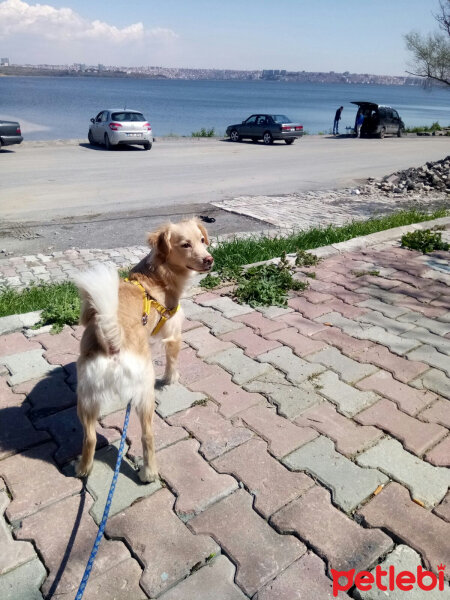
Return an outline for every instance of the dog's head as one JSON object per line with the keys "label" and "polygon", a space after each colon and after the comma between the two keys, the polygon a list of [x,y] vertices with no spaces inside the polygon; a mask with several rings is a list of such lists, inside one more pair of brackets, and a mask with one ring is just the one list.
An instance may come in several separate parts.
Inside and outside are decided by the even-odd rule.
{"label": "dog's head", "polygon": [[214,260],[207,249],[209,242],[207,231],[203,225],[195,218],[175,224],[170,223],[161,227],[156,231],[149,234],[148,239],[149,244],[153,249],[155,253],[155,257],[172,266],[189,270],[200,272],[206,272],[210,271]]}

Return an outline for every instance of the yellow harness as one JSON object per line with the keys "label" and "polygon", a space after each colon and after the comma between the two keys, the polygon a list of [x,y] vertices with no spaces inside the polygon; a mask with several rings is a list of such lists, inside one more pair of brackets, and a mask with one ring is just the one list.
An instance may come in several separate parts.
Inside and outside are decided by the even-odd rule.
{"label": "yellow harness", "polygon": [[168,309],[151,297],[142,285],[142,284],[135,280],[130,280],[126,278],[123,280],[137,286],[143,291],[143,309],[142,322],[143,326],[146,326],[149,314],[152,307],[160,314],[160,319],[151,334],[152,335],[156,335],[166,322],[169,319],[175,315],[180,308],[180,304],[173,309]]}

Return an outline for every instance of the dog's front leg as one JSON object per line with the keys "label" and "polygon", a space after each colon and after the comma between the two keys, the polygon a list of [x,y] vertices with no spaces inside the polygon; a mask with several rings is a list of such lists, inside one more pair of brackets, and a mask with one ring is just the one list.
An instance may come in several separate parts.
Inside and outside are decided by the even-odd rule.
{"label": "dog's front leg", "polygon": [[177,365],[178,357],[181,345],[181,333],[178,334],[163,340],[166,352],[166,363],[163,383],[167,385],[172,384],[177,382],[179,378],[179,373],[177,369]]}
{"label": "dog's front leg", "polygon": [[153,429],[154,403],[153,391],[149,393],[147,400],[139,404],[136,408],[140,421],[142,434],[141,439],[143,451],[143,463],[140,469],[139,474],[140,480],[145,483],[155,481],[158,477],[158,470],[156,461]]}

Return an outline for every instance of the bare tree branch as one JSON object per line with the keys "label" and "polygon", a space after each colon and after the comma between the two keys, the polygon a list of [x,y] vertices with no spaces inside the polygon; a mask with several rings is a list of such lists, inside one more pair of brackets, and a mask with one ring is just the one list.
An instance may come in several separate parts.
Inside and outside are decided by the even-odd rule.
{"label": "bare tree branch", "polygon": [[411,32],[405,36],[406,46],[412,55],[411,66],[412,70],[407,72],[420,77],[435,80],[450,86],[450,39],[443,35],[436,33],[423,36],[416,32]]}
{"label": "bare tree branch", "polygon": [[435,19],[439,24],[440,28],[444,31],[450,36],[450,0],[444,0],[439,2],[441,11],[440,14],[434,15]]}

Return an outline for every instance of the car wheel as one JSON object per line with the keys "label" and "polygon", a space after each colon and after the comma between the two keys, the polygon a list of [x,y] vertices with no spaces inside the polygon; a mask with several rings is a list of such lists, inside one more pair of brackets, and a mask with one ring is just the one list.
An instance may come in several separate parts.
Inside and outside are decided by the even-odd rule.
{"label": "car wheel", "polygon": [[88,135],[88,140],[91,145],[95,145],[95,142],[93,137],[92,132],[93,131],[89,130]]}
{"label": "car wheel", "polygon": [[270,132],[266,131],[263,136],[263,141],[265,145],[268,145],[273,144],[273,138]]}
{"label": "car wheel", "polygon": [[150,150],[152,147],[152,143],[150,142],[145,142],[143,146],[144,148],[144,150]]}
{"label": "car wheel", "polygon": [[285,139],[285,143],[288,145],[289,145],[293,144],[295,140],[293,139]]}
{"label": "car wheel", "polygon": [[241,137],[236,129],[233,129],[230,133],[230,137],[231,141],[235,142],[239,142],[241,141]]}
{"label": "car wheel", "polygon": [[104,137],[104,141],[105,149],[108,150],[112,150],[112,146],[110,142],[109,137],[106,133]]}
{"label": "car wheel", "polygon": [[384,127],[380,130],[380,131],[378,135],[379,139],[383,139],[385,136],[386,131]]}
{"label": "car wheel", "polygon": [[397,137],[403,137],[404,132],[402,128],[400,126],[397,133]]}

